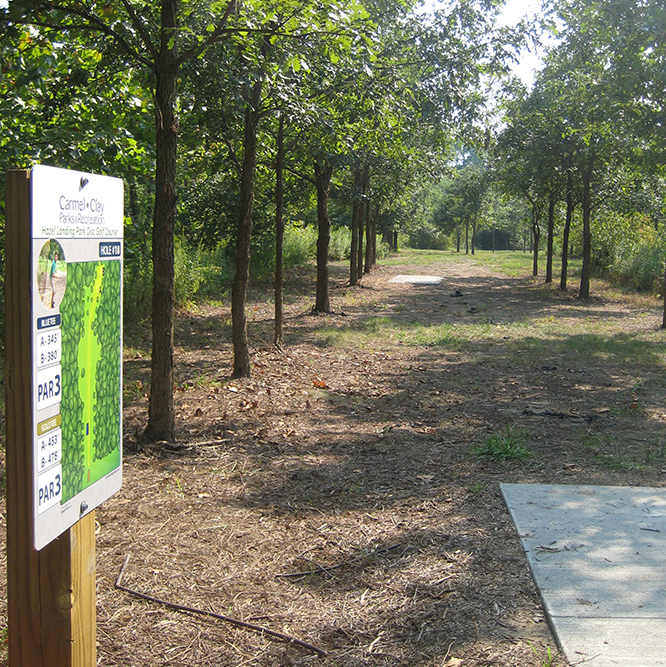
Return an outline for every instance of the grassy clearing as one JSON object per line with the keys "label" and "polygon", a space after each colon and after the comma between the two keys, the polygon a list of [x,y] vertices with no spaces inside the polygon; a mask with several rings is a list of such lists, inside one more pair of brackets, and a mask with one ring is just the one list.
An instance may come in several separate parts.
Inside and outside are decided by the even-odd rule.
{"label": "grassy clearing", "polygon": [[592,359],[602,362],[612,360],[666,368],[666,352],[659,332],[643,331],[628,333],[614,331],[611,323],[594,321],[564,322],[558,319],[532,318],[501,324],[486,320],[464,323],[449,322],[433,325],[427,325],[416,319],[408,321],[389,315],[371,317],[355,324],[333,323],[323,327],[316,335],[327,345],[338,347],[358,347],[365,349],[379,345],[400,344],[417,347],[441,347],[452,350],[467,349],[475,345],[498,344],[508,347],[516,360],[540,359],[546,356],[563,356],[572,364],[578,359]]}
{"label": "grassy clearing", "polygon": [[[476,250],[474,254],[459,253],[454,250],[442,251],[405,248],[381,262],[385,266],[418,265],[424,268],[435,268],[443,263],[448,264],[452,263],[465,262],[487,267],[501,272],[510,277],[528,277],[532,275],[533,263],[532,253],[520,251],[490,251]],[[568,282],[572,287],[576,285],[580,277],[582,259],[573,259],[568,262]],[[540,277],[545,276],[546,259],[544,254],[540,254],[539,273]],[[553,279],[559,283],[561,264],[556,260],[553,269]]]}

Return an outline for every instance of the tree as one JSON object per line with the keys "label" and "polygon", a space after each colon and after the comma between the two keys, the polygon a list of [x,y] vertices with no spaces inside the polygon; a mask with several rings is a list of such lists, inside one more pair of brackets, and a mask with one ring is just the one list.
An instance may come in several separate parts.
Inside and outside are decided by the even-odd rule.
{"label": "tree", "polygon": [[[579,293],[580,298],[588,298],[592,263],[591,213],[618,188],[619,180],[627,174],[626,165],[633,160],[638,147],[635,120],[643,103],[635,85],[626,86],[628,69],[636,74],[640,60],[637,56],[636,39],[620,35],[620,26],[634,18],[619,5],[611,7],[601,2],[583,2],[579,0],[561,0],[555,7],[564,26],[560,36],[561,40],[546,56],[546,66],[537,79],[536,87],[547,93],[550,108],[549,119],[560,130],[559,159],[561,175],[566,177],[567,221],[571,220],[575,200],[581,203],[583,226],[583,263]],[[614,22],[608,19],[613,15],[623,17]],[[566,288],[564,272],[560,287]],[[563,271],[567,265],[564,257]]]}
{"label": "tree", "polygon": [[[214,14],[203,8],[199,11],[188,5],[184,12],[178,0],[163,0],[158,4],[137,7],[127,0],[119,2],[92,2],[85,6],[75,0],[33,0],[25,3],[13,0],[4,18],[9,25],[30,25],[39,30],[65,40],[92,33],[98,34],[113,41],[121,56],[131,63],[147,68],[153,76],[153,94],[155,114],[155,199],[152,234],[153,276],[151,386],[149,417],[145,433],[147,438],[170,441],[174,439],[173,370],[174,248],[174,232],[176,213],[176,168],[178,121],[175,110],[178,72],[186,61],[199,55],[211,44],[223,38],[231,15],[236,5],[236,0],[225,2]],[[182,50],[180,43],[184,35],[194,35]]]}

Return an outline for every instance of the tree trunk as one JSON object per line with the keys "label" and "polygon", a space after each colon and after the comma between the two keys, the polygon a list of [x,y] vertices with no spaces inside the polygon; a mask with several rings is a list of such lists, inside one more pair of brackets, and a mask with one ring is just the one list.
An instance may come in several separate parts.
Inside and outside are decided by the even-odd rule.
{"label": "tree trunk", "polygon": [[477,218],[477,214],[475,213],[473,218],[472,225],[472,229],[471,250],[471,254],[474,255],[475,253],[475,242],[476,234]]}
{"label": "tree trunk", "polygon": [[533,204],[532,211],[532,227],[533,249],[533,276],[538,277],[538,257],[540,237],[541,230],[539,226],[540,214],[537,204]]}
{"label": "tree trunk", "polygon": [[460,253],[461,247],[461,233],[459,225],[457,228],[457,253]]}
{"label": "tree trunk", "polygon": [[277,347],[282,348],[284,342],[283,337],[283,256],[284,224],[283,210],[284,188],[283,169],[285,156],[284,139],[284,115],[280,112],[277,139],[276,164],[276,181],[275,198],[276,210],[275,214],[276,226],[276,256],[274,288],[275,292],[275,310],[274,343]]}
{"label": "tree trunk", "polygon": [[[367,199],[367,195],[369,180],[369,167],[366,163],[363,173],[361,210],[359,218],[360,232],[358,262],[358,270],[359,278],[365,273],[369,273],[369,254],[371,250],[371,241],[370,226],[368,218],[369,212]],[[365,233],[365,248],[363,248],[361,239]]]}
{"label": "tree trunk", "polygon": [[363,240],[364,234],[363,213],[364,209],[362,201],[360,201],[358,209],[358,235],[357,246],[356,261],[357,265],[358,279],[361,280],[363,276],[363,263],[364,249]]}
{"label": "tree trunk", "polygon": [[468,220],[465,224],[465,254],[469,254],[469,223]]}
{"label": "tree trunk", "polygon": [[328,214],[328,200],[333,167],[325,159],[321,166],[316,160],[314,165],[317,199],[318,236],[317,243],[317,278],[315,311],[329,313],[330,307],[328,276],[328,255],[330,239],[330,220]]}
{"label": "tree trunk", "polygon": [[556,201],[555,197],[551,197],[549,204],[547,228],[547,261],[545,283],[548,284],[552,283],[553,277],[553,260],[554,222]]}
{"label": "tree trunk", "polygon": [[393,248],[395,252],[398,252],[398,233],[399,232],[395,231],[393,233]]}
{"label": "tree trunk", "polygon": [[380,207],[377,202],[372,218],[372,266],[375,267],[377,263],[377,230],[379,215]]}
{"label": "tree trunk", "polygon": [[[370,214],[370,203],[368,199],[369,181],[369,167],[366,163],[363,176],[363,207],[361,220],[364,220],[365,238],[365,246],[364,253],[359,254],[359,259],[363,261],[363,273],[366,274],[370,272],[371,264],[372,242],[372,238]],[[361,262],[359,262],[359,275],[361,272]]]}
{"label": "tree trunk", "polygon": [[579,298],[584,299],[590,298],[589,297],[591,266],[591,229],[590,225],[591,217],[591,183],[594,163],[593,158],[589,158],[586,170],[583,176],[583,199],[582,203],[583,219],[583,260],[580,285]]}
{"label": "tree trunk", "polygon": [[663,313],[661,329],[666,329],[666,263],[665,266],[664,283],[663,290],[663,294],[664,306]]}
{"label": "tree trunk", "polygon": [[565,224],[563,232],[562,263],[561,269],[560,290],[565,292],[567,288],[568,256],[569,236],[574,209],[573,186],[573,179],[572,170],[569,169],[567,180],[566,207],[566,213]]}
{"label": "tree trunk", "polygon": [[360,167],[356,167],[354,171],[354,187],[352,209],[351,249],[350,252],[350,286],[354,286],[358,283],[359,271],[358,259],[359,229],[361,213],[361,204],[359,195],[362,187],[362,171]]}
{"label": "tree trunk", "polygon": [[178,23],[177,18],[178,0],[165,0],[162,4],[162,39],[160,52],[155,64],[156,84],[154,98],[156,121],[156,156],[155,197],[152,236],[153,279],[152,318],[151,388],[148,421],[144,435],[151,440],[173,441],[175,437],[175,425],[173,391],[173,321],[174,299],[174,232],[176,213],[176,194],[175,189],[178,125],[175,113],[177,70],[177,49],[175,36]]}
{"label": "tree trunk", "polygon": [[240,208],[234,281],[232,288],[232,337],[234,356],[232,377],[250,377],[251,371],[245,307],[250,265],[250,242],[252,227],[257,140],[258,112],[261,96],[262,83],[259,79],[253,86],[250,100],[246,102],[244,126],[244,152],[241,176],[240,193]]}
{"label": "tree trunk", "polygon": [[[363,276],[364,256],[364,249],[363,240],[365,227],[364,222],[364,215],[365,209],[364,205],[366,189],[367,189],[368,165],[365,165],[361,177],[360,185],[361,195],[359,203],[358,218],[358,233],[357,256],[357,263],[358,279],[361,280]],[[365,241],[367,247],[368,241],[367,234]]]}

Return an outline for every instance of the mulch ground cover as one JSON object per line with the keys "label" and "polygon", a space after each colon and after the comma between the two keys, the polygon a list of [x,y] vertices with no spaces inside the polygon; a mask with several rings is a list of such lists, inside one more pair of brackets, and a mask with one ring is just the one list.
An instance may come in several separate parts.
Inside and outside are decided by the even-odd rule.
{"label": "mulch ground cover", "polygon": [[[387,666],[566,665],[549,630],[520,542],[498,489],[501,482],[664,486],[666,479],[665,341],[657,299],[607,294],[599,288],[587,303],[528,279],[510,278],[471,258],[429,255],[430,266],[382,265],[363,278],[363,287],[347,288],[345,266],[332,266],[332,315],[310,315],[314,287],[310,270],[288,282],[284,350],[273,348],[271,288],[255,288],[247,304],[254,376],[232,380],[229,308],[200,306],[178,314],[176,336],[177,442],[143,443],[149,386],[148,329],[139,327],[126,341],[124,482],[122,491],[97,510],[98,664],[106,666]],[[493,435],[508,437],[519,433],[525,456],[480,455]],[[397,273],[427,273],[444,276],[439,287],[389,283]],[[143,599],[113,586],[124,564],[121,586],[153,599]],[[187,612],[163,605],[162,601],[187,607]]]}

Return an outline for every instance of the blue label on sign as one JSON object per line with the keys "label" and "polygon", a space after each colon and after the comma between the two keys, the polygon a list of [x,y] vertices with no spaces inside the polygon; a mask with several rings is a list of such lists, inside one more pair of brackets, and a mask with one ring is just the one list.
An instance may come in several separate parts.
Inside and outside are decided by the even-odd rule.
{"label": "blue label on sign", "polygon": [[100,242],[99,247],[99,258],[113,258],[121,256],[121,242]]}
{"label": "blue label on sign", "polygon": [[37,322],[37,326],[38,330],[54,327],[59,327],[61,324],[61,316],[59,313],[46,317],[38,318]]}

